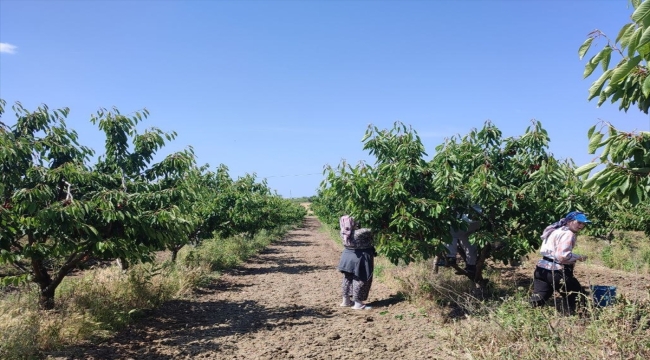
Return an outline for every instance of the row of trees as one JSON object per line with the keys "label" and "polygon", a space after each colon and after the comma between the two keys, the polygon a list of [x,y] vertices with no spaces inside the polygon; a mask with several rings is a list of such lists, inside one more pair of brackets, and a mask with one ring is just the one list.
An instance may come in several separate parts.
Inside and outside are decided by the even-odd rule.
{"label": "row of trees", "polygon": [[[375,229],[379,251],[395,263],[426,259],[444,251],[442,245],[451,241],[450,227],[465,228],[467,224],[460,220],[460,214],[468,214],[474,219],[480,219],[484,226],[472,237],[480,250],[477,266],[481,269],[486,259],[509,262],[540,247],[540,235],[545,225],[557,221],[560,216],[575,209],[587,212],[596,223],[588,229],[594,235],[605,236],[615,229],[648,229],[648,202],[612,201],[613,196],[580,177],[585,167],[578,171],[570,160],[558,160],[548,151],[549,137],[539,121],[533,121],[522,136],[504,138],[500,130],[490,122],[462,137],[452,137],[436,148],[436,153],[431,160],[425,160],[426,152],[415,130],[398,123],[389,131],[370,126],[364,139],[364,148],[377,158],[374,164],[361,163],[353,165],[343,162],[336,167],[326,167],[326,175],[312,208],[322,220],[335,226],[340,215],[347,213],[360,220],[363,225]],[[477,214],[471,207],[478,203],[484,210]],[[482,278],[479,270],[474,280],[481,282]]]}
{"label": "row of trees", "polygon": [[[539,247],[541,231],[545,224],[557,221],[558,217],[574,209],[586,211],[598,222],[593,230],[605,234],[615,223],[613,206],[625,206],[607,201],[594,190],[584,189],[572,162],[558,160],[548,151],[549,137],[539,121],[533,121],[522,136],[504,138],[500,130],[490,122],[462,137],[452,137],[436,148],[436,152],[431,160],[425,160],[426,152],[416,131],[397,122],[392,130],[383,130],[370,126],[364,139],[364,148],[377,158],[373,165],[362,163],[353,166],[344,162],[336,168],[326,168],[327,177],[321,186],[318,198],[312,206],[316,214],[325,221],[334,225],[338,216],[347,212],[375,231],[379,251],[395,263],[426,259],[444,251],[442,245],[451,241],[450,227],[465,228],[466,224],[459,218],[462,213],[481,220],[483,225],[473,238],[481,251],[477,265],[480,270],[487,258],[508,262]],[[480,214],[472,210],[472,204],[478,204],[484,209]],[[483,280],[478,270],[476,281]]]}
{"label": "row of trees", "polygon": [[[12,126],[0,121],[0,263],[9,264],[18,270],[19,275],[4,277],[4,283],[36,282],[40,289],[40,306],[47,309],[53,307],[55,290],[69,272],[90,259],[119,259],[124,269],[132,262],[150,260],[154,251],[168,249],[175,255],[182,246],[216,236],[226,237],[238,234],[251,237],[261,230],[298,222],[305,216],[305,209],[273,193],[264,181],[260,181],[252,174],[232,180],[223,164],[213,172],[206,166],[197,166],[195,156],[191,148],[171,154],[156,162],[155,155],[177,135],[153,127],[139,134],[135,127],[149,115],[146,110],[123,116],[117,109],[99,111],[90,119],[106,136],[105,151],[90,164],[95,151],[79,143],[77,133],[67,127],[65,120],[69,113],[68,108],[53,110],[44,105],[31,113],[18,103],[12,107],[17,118]],[[0,119],[4,120],[6,102],[0,99]]]}
{"label": "row of trees", "polygon": [[[329,167],[312,209],[325,221],[334,225],[339,215],[349,213],[377,231],[379,251],[395,262],[425,259],[445,249],[440,244],[450,242],[449,227],[465,227],[458,215],[468,213],[485,224],[473,239],[481,249],[476,280],[481,281],[480,271],[486,258],[507,261],[539,247],[539,235],[544,226],[573,208],[585,211],[597,222],[589,230],[596,235],[608,235],[613,229],[644,230],[650,237],[650,132],[623,132],[607,122],[588,129],[589,154],[600,153],[594,161],[576,168],[571,161],[559,161],[548,152],[549,136],[538,121],[534,121],[521,137],[502,138],[500,131],[491,122],[463,137],[454,137],[437,147],[434,158],[426,162],[424,148],[415,131],[397,122],[392,130],[381,130],[370,126],[364,139],[364,148],[377,158],[373,166],[363,163],[353,166],[344,162],[336,168]],[[598,30],[591,32],[578,51],[581,59],[589,50],[595,38],[606,38],[606,45],[587,62],[584,77],[590,76],[601,65],[603,72],[589,89],[589,101],[597,97],[599,106],[608,99],[626,111],[634,104],[647,115],[650,105],[650,1],[630,0],[633,6],[632,21],[622,27],[614,41]],[[471,211],[472,204],[480,204],[484,210],[482,215]],[[621,58],[613,68],[609,68],[613,53]]]}

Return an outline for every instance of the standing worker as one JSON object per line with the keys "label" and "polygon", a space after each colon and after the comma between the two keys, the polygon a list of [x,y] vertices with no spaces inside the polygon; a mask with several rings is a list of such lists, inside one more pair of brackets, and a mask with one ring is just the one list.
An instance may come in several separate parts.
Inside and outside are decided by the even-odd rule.
{"label": "standing worker", "polygon": [[356,310],[369,310],[372,308],[363,302],[367,300],[372,283],[374,267],[374,263],[375,249],[373,245],[373,236],[370,229],[359,227],[352,217],[345,215],[340,218],[341,237],[344,247],[338,268],[343,273],[342,290],[342,295],[343,301],[340,306],[350,306]]}
{"label": "standing worker", "polygon": [[534,274],[533,293],[530,299],[531,305],[535,307],[544,306],[555,291],[559,292],[566,300],[570,312],[575,312],[578,294],[585,294],[581,285],[574,275],[575,262],[587,260],[587,256],[573,253],[576,243],[577,234],[590,222],[585,214],[574,210],[568,214],[561,220],[547,227],[541,237],[543,241],[540,251],[542,259],[538,261]]}

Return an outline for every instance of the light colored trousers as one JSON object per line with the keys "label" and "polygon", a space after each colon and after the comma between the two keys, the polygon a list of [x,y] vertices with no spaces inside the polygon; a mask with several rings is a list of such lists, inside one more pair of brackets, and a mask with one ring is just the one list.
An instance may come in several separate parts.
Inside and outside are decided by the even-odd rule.
{"label": "light colored trousers", "polygon": [[477,255],[477,249],[476,245],[471,244],[469,240],[469,236],[478,230],[481,225],[481,221],[469,221],[467,230],[457,230],[451,229],[451,235],[453,239],[450,244],[445,245],[448,251],[448,257],[456,258],[458,245],[460,243],[465,252],[467,265],[476,265]]}

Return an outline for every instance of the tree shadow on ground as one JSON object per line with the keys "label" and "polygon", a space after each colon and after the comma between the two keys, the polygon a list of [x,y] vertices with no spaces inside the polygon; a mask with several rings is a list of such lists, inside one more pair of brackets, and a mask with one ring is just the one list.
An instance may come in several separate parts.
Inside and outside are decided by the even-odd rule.
{"label": "tree shadow on ground", "polygon": [[248,261],[248,263],[257,264],[263,264],[263,267],[241,267],[225,270],[223,272],[233,276],[243,276],[265,274],[273,273],[294,274],[306,273],[324,270],[334,270],[335,266],[321,265],[310,265],[298,259],[290,259],[280,256],[265,254],[264,258],[257,257]]}
{"label": "tree shadow on ground", "polygon": [[287,237],[290,238],[296,238],[304,237],[308,237],[312,236],[308,233],[293,233]]}
{"label": "tree shadow on ground", "polygon": [[[266,330],[311,324],[314,318],[328,318],[334,315],[326,309],[317,309],[291,304],[282,307],[270,308],[259,305],[256,301],[248,300],[231,302],[226,300],[199,302],[188,300],[172,300],[152,312],[150,316],[142,320],[135,326],[129,327],[103,343],[65,349],[53,352],[48,355],[73,359],[171,359],[191,357],[199,357],[203,353],[223,352],[230,348],[235,348],[235,344],[219,342],[219,338],[226,336],[243,335],[261,330]],[[224,291],[215,287],[211,291]],[[153,342],[157,346],[150,346]],[[174,351],[164,351],[170,349]]]}
{"label": "tree shadow on ground", "polygon": [[307,265],[304,263],[297,261],[285,261],[276,263],[276,266],[260,268],[241,269],[227,272],[231,275],[236,276],[241,276],[258,275],[272,273],[295,274],[301,274],[325,270],[335,270],[334,266],[323,266]]}
{"label": "tree shadow on ground", "polygon": [[[292,304],[280,307],[266,307],[253,300],[233,301],[222,300],[208,301],[195,301],[190,299],[168,301],[159,308],[147,312],[148,316],[138,321],[102,343],[71,347],[51,352],[50,356],[69,359],[162,359],[194,358],[218,352],[224,354],[238,347],[231,339],[261,330],[279,329],[310,324],[317,318],[329,318],[333,316],[331,309],[308,307]],[[248,262],[264,264],[263,268],[242,266],[223,271],[232,276],[244,276],[271,273],[291,274],[333,269],[331,266],[313,266],[299,260],[280,256],[284,252],[280,249],[267,248]],[[254,285],[242,284],[232,281],[226,281],[223,278],[196,292],[205,298],[217,292],[239,292]],[[282,245],[290,247],[311,245],[305,241],[291,240],[294,235],[282,241]],[[223,341],[219,339],[227,336],[229,340]]]}
{"label": "tree shadow on ground", "polygon": [[[291,238],[284,239],[282,242],[282,245],[285,246],[310,246],[314,245],[312,243],[298,240],[293,240],[294,236],[292,234]],[[305,235],[306,238],[309,235]]]}

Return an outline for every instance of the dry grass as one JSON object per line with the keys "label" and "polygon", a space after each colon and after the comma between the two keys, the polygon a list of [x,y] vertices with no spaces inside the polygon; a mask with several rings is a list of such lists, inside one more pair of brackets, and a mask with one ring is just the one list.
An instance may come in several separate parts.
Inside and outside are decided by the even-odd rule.
{"label": "dry grass", "polygon": [[612,269],[621,270],[638,274],[650,274],[650,242],[642,232],[616,232],[612,241],[608,241],[589,237],[580,237],[576,252],[583,254],[588,255],[590,259],[590,263],[605,266]]}
{"label": "dry grass", "polygon": [[[396,266],[380,256],[375,261],[375,277],[427,311],[433,323],[429,336],[433,339],[444,342],[446,352],[457,358],[480,359],[539,359],[560,358],[583,359],[650,359],[650,298],[631,300],[619,295],[616,304],[603,308],[597,308],[590,304],[577,315],[567,315],[561,311],[561,306],[532,309],[528,303],[530,282],[518,278],[516,269],[485,270],[484,276],[490,280],[487,288],[478,288],[470,281],[444,268],[438,274],[434,274],[432,260]],[[577,252],[591,256],[586,265],[608,266],[619,271],[627,270],[630,278],[648,273],[649,256],[644,256],[650,247],[650,241],[641,233],[618,233],[612,243],[587,237],[580,237]],[[537,256],[535,252],[523,265],[531,277]],[[337,232],[326,228],[335,242],[340,242]],[[624,267],[616,264],[633,264]]]}
{"label": "dry grass", "polygon": [[29,358],[41,351],[45,351],[71,344],[78,344],[92,339],[109,336],[115,331],[143,314],[147,309],[151,309],[170,299],[187,295],[202,282],[208,271],[204,268],[183,268],[168,263],[159,265],[151,264],[136,265],[126,273],[115,267],[103,268],[84,272],[83,276],[67,278],[57,291],[55,310],[44,311],[37,309],[38,290],[31,284],[0,298],[0,358],[12,359]]}
{"label": "dry grass", "polygon": [[[491,281],[488,287],[480,289],[464,277],[456,275],[444,268],[437,274],[433,274],[431,261],[416,263],[405,266],[394,266],[384,259],[378,257],[376,273],[378,278],[427,311],[436,324],[432,326],[430,337],[445,342],[449,353],[462,357],[476,359],[537,359],[560,358],[589,359],[650,359],[650,300],[627,299],[619,294],[616,304],[603,308],[594,307],[591,302],[579,314],[570,316],[553,307],[534,309],[528,305],[529,287],[521,285],[511,277],[505,277],[502,271],[486,270],[485,276]],[[590,254],[592,264],[605,264],[600,254],[610,245],[603,241],[585,240],[580,238],[580,252]],[[625,240],[618,240],[626,248],[641,252],[647,245],[647,238],[636,239],[632,233],[631,239],[623,234]],[[640,269],[646,266],[641,257],[637,257],[633,269]],[[630,276],[637,274],[632,270]]]}
{"label": "dry grass", "polygon": [[184,249],[177,264],[167,261],[168,256],[160,255],[156,257],[163,262],[133,265],[125,274],[117,266],[84,271],[81,276],[67,277],[57,290],[55,310],[43,311],[38,309],[38,291],[33,284],[0,295],[0,359],[24,359],[35,358],[39,353],[69,345],[82,343],[111,336],[114,332],[144,315],[150,310],[171,299],[187,297],[196,289],[207,284],[218,275],[214,270],[236,265],[286,233],[288,227],[274,232],[261,234],[254,239],[244,241],[239,238],[207,240],[200,247]]}

